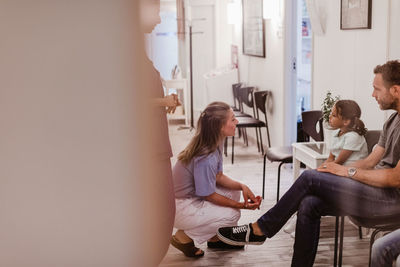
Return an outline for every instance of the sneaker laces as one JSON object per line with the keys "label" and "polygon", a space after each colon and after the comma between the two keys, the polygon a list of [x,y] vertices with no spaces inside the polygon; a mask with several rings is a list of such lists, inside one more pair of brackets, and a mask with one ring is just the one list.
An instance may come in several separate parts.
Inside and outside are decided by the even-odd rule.
{"label": "sneaker laces", "polygon": [[248,225],[241,225],[243,226],[239,226],[233,227],[233,229],[232,230],[234,234],[238,234],[243,232],[247,232],[248,230]]}

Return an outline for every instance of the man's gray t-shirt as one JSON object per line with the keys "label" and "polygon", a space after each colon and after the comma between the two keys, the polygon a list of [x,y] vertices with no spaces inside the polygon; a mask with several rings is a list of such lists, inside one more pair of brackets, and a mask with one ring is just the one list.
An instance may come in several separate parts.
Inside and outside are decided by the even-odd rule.
{"label": "man's gray t-shirt", "polygon": [[376,168],[379,169],[394,168],[397,164],[400,159],[400,115],[396,112],[394,112],[385,123],[379,140],[378,145],[386,149],[383,156],[379,163],[377,164]]}
{"label": "man's gray t-shirt", "polygon": [[189,164],[185,165],[180,161],[176,163],[173,169],[173,176],[175,195],[176,198],[188,198],[197,196],[199,197],[208,196],[216,191],[216,174],[223,171],[223,161],[221,149],[217,147],[216,151],[204,156],[194,157]]}

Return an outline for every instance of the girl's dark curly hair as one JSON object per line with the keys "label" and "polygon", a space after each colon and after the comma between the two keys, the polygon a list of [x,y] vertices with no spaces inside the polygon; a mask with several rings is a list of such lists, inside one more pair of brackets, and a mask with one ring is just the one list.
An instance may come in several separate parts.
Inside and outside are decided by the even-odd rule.
{"label": "girl's dark curly hair", "polygon": [[355,101],[351,100],[340,100],[335,103],[335,105],[338,115],[342,116],[343,119],[347,119],[350,120],[349,129],[356,132],[360,135],[365,135],[367,131],[363,122],[360,118],[361,116],[361,110],[359,106]]}

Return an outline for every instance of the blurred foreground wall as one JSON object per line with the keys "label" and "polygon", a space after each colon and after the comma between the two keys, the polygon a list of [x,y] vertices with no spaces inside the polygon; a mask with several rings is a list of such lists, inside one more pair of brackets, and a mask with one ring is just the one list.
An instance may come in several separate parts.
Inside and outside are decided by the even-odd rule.
{"label": "blurred foreground wall", "polygon": [[[144,182],[150,178],[145,176],[150,174],[143,167],[148,165],[144,149],[149,148],[144,135],[139,132],[137,113],[145,108],[140,90],[136,90],[140,85],[140,62],[134,60],[143,53],[142,38],[138,33],[136,1],[121,0],[71,1],[55,1],[1,0],[0,5],[0,243],[0,266],[14,267],[81,266],[146,266],[151,255],[140,246],[146,238],[146,231],[143,227],[143,222],[155,220],[146,218],[142,209],[143,202],[150,203]],[[154,242],[153,253],[158,253],[157,242]]]}

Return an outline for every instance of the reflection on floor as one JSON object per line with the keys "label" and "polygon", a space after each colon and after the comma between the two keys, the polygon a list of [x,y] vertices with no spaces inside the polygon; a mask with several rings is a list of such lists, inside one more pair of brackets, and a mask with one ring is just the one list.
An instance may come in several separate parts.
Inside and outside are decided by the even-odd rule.
{"label": "reflection on floor", "polygon": [[[257,266],[277,266],[281,267],[290,266],[294,240],[290,235],[281,230],[280,232],[260,246],[246,246],[244,250],[234,251],[228,251],[208,249],[205,243],[198,246],[205,251],[205,256],[199,259],[188,258],[175,248],[171,246],[160,266],[244,266],[248,267]],[[224,173],[230,177],[248,185],[256,195],[261,195],[263,158],[254,145],[245,146],[241,140],[235,143],[235,162],[232,166],[229,156],[224,159]],[[368,266],[369,238],[359,239],[357,229],[346,221],[344,247],[343,266]],[[321,236],[314,266],[333,266],[334,240],[334,217],[323,217],[321,224]],[[278,164],[274,163],[267,164],[265,198],[261,210],[251,211],[242,209],[242,216],[238,224],[252,222],[274,205],[276,198],[276,177]],[[170,138],[173,149],[174,157],[171,164],[176,163],[176,156],[188,143],[195,130],[178,130],[178,125],[170,125]],[[281,179],[281,195],[292,185],[292,171],[290,163],[283,168]]]}

